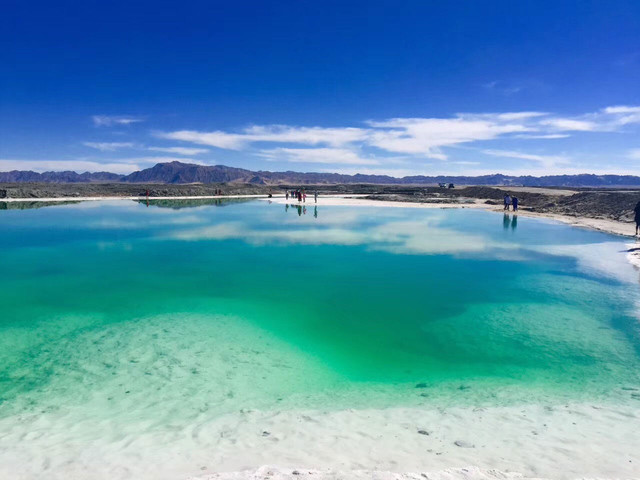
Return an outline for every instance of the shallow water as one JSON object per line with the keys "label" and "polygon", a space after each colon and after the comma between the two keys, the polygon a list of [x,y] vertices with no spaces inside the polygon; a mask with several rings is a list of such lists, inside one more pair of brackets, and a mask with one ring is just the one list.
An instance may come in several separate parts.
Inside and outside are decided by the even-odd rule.
{"label": "shallow water", "polygon": [[[93,202],[0,212],[0,417],[29,438],[31,423],[47,415],[76,426],[75,442],[119,442],[123,428],[134,434],[137,423],[159,435],[188,427],[195,421],[245,409],[275,410],[309,408],[326,410],[400,406],[499,405],[577,401],[640,402],[640,346],[638,273],[624,260],[624,239],[543,220],[472,210],[319,206],[302,209],[259,201],[222,203],[152,202]],[[52,420],[40,433],[54,436],[57,423]]]}

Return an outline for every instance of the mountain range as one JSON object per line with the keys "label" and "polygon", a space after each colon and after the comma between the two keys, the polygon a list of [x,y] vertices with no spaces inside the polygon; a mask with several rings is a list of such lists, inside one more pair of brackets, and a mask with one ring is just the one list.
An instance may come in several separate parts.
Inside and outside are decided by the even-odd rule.
{"label": "mountain range", "polygon": [[168,163],[159,163],[152,167],[125,175],[121,175],[107,172],[79,173],[72,171],[38,173],[31,171],[20,171],[0,172],[0,183],[42,182],[47,183],[155,183],[166,184],[213,183],[246,183],[266,185],[329,184],[410,184],[426,185],[446,182],[463,185],[498,185],[550,187],[640,187],[640,176],[626,175],[596,175],[592,174],[536,176],[512,176],[497,174],[478,176],[408,176],[400,178],[383,175],[370,175],[360,174],[350,175],[313,172],[305,173],[289,171],[283,172],[255,171],[221,165],[209,166],[190,164],[175,161]]}

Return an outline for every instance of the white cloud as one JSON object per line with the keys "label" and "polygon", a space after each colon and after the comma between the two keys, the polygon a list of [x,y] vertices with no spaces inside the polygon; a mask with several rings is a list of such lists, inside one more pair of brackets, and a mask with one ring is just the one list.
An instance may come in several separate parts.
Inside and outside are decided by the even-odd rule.
{"label": "white cloud", "polygon": [[297,127],[282,125],[271,125],[267,126],[254,126],[246,128],[240,133],[230,133],[221,131],[205,132],[186,130],[171,132],[158,132],[154,135],[160,138],[185,141],[203,145],[207,145],[225,149],[238,150],[245,148],[249,144],[257,142],[284,143],[293,143],[311,145],[326,145],[334,147],[340,147],[360,140],[364,140],[367,133],[365,129],[349,127],[343,128]]}
{"label": "white cloud", "polygon": [[623,114],[636,113],[640,113],[640,106],[626,106],[623,105],[619,106],[612,106],[604,108],[603,112],[607,114]]}
{"label": "white cloud", "polygon": [[99,115],[95,115],[91,117],[95,126],[105,126],[107,127],[119,125],[127,125],[140,122],[144,121],[141,117],[127,116],[119,116]]}
{"label": "white cloud", "polygon": [[524,120],[544,116],[549,114],[544,112],[530,111],[525,111],[523,112],[510,112],[498,114],[486,114],[487,118],[495,117],[503,121],[507,121]]}
{"label": "white cloud", "polygon": [[[611,106],[597,111],[573,117],[561,117],[548,112],[530,111],[495,113],[460,113],[450,118],[392,118],[387,120],[366,122],[366,128],[354,127],[305,127],[282,125],[255,125],[236,132],[215,131],[207,132],[188,130],[155,133],[160,138],[177,140],[232,150],[252,150],[255,144],[261,144],[257,155],[272,160],[306,163],[352,164],[357,165],[391,163],[387,157],[393,154],[400,154],[415,160],[428,158],[444,161],[449,160],[448,148],[501,139],[534,139],[541,140],[565,138],[572,132],[606,132],[617,131],[632,123],[640,123],[640,106]],[[519,158],[542,162],[548,165],[566,160],[559,156],[540,156],[524,158],[521,154]],[[358,152],[376,150],[375,156]],[[272,146],[272,142],[285,145]],[[312,146],[319,148],[298,148]]]}
{"label": "white cloud", "polygon": [[562,131],[593,131],[598,129],[599,125],[596,123],[591,121],[563,118],[553,118],[549,119],[543,120],[539,124],[550,127],[555,130]]}
{"label": "white cloud", "polygon": [[[508,133],[523,132],[531,129],[521,122],[514,121],[514,114],[480,115],[461,114],[456,118],[449,119],[433,118],[397,118],[379,122],[368,122],[375,129],[371,132],[368,144],[390,152],[420,155],[445,161],[447,157],[439,148],[449,146],[483,140],[491,140]],[[519,120],[530,118],[531,112],[521,113]]]}
{"label": "white cloud", "polygon": [[159,138],[183,141],[203,145],[207,145],[220,148],[234,150],[240,150],[249,142],[240,134],[233,134],[220,131],[206,132],[201,132],[189,130],[182,130],[171,132],[156,132],[155,136]]}
{"label": "white cloud", "polygon": [[359,165],[373,165],[381,163],[378,160],[362,157],[356,152],[348,149],[330,148],[281,148],[283,147],[269,150],[265,150],[259,155],[271,160],[280,161],[306,163],[348,164]]}
{"label": "white cloud", "polygon": [[567,138],[571,136],[568,134],[518,134],[520,135],[515,135],[511,138],[532,139],[554,139]]}
{"label": "white cloud", "polygon": [[118,149],[125,148],[132,148],[136,145],[130,142],[84,142],[83,145],[92,148],[102,151],[114,151]]}
{"label": "white cloud", "polygon": [[270,126],[253,126],[245,130],[245,135],[251,142],[264,142],[297,143],[315,145],[325,144],[334,147],[340,147],[358,141],[364,140],[367,135],[367,130],[353,127],[335,128],[311,127],[294,127],[283,125],[272,125]]}
{"label": "white cloud", "polygon": [[209,149],[200,148],[178,147],[148,147],[147,149],[151,151],[156,151],[169,153],[173,153],[181,155],[188,156],[206,153],[210,151]]}
{"label": "white cloud", "polygon": [[628,152],[628,158],[632,159],[633,160],[639,160],[640,162],[640,148],[636,149],[633,149]]}
{"label": "white cloud", "polygon": [[544,155],[524,153],[518,151],[496,150],[489,149],[482,152],[488,155],[510,158],[526,160],[538,162],[544,166],[551,167],[561,164],[567,164],[570,160],[568,157],[559,155]]}

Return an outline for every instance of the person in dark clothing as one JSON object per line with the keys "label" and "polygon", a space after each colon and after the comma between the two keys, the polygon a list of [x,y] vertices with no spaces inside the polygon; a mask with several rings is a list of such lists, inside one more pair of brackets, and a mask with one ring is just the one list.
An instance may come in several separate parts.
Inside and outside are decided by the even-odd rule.
{"label": "person in dark clothing", "polygon": [[513,210],[514,212],[518,210],[518,198],[515,196],[512,197],[512,202]]}
{"label": "person in dark clothing", "polygon": [[636,236],[638,235],[640,227],[640,200],[636,205],[634,209],[635,216],[636,230]]}
{"label": "person in dark clothing", "polygon": [[508,211],[511,204],[511,199],[510,195],[506,194],[504,196],[504,210],[506,210]]}

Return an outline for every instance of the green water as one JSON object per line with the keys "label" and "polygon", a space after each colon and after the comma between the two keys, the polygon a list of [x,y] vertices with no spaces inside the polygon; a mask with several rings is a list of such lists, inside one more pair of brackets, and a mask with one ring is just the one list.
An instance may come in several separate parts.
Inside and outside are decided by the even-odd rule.
{"label": "green water", "polygon": [[150,204],[123,201],[87,203],[0,212],[0,419],[34,414],[89,415],[110,427],[154,419],[157,428],[179,428],[200,415],[217,415],[245,409],[386,407],[408,405],[489,405],[576,400],[640,401],[640,338],[638,273],[624,260],[625,239],[550,222],[478,211],[356,207],[308,206],[305,211],[260,201],[212,204],[179,202]]}

